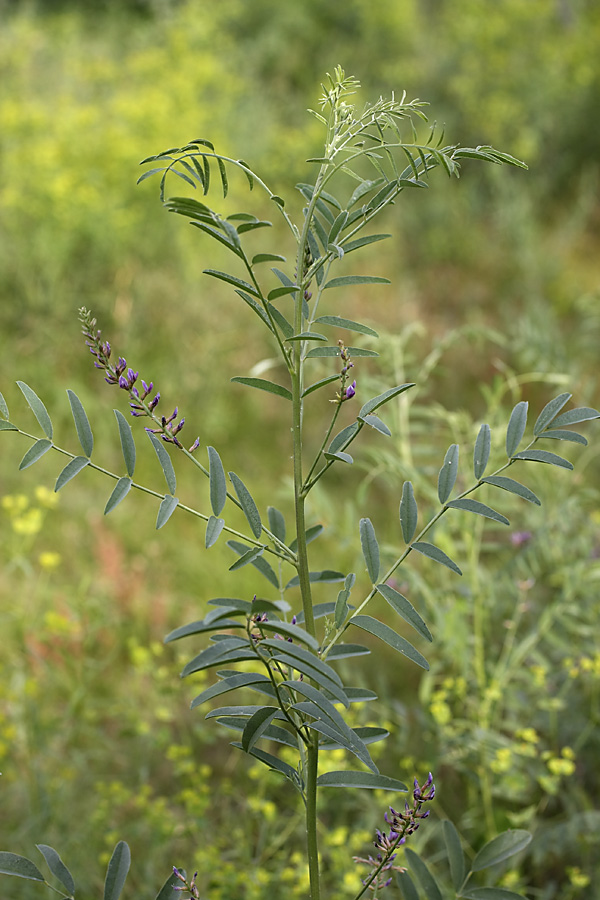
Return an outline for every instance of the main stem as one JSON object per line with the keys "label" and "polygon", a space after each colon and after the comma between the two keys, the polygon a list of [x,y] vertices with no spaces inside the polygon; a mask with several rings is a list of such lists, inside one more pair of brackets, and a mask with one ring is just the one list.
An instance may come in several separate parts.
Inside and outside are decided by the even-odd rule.
{"label": "main stem", "polygon": [[[293,443],[295,508],[295,518],[297,542],[297,567],[306,629],[312,636],[316,635],[312,602],[306,539],[305,510],[305,498],[303,490],[302,443],[302,412],[303,369],[302,348],[299,344],[295,352],[295,360],[292,384],[293,421],[292,425]],[[320,887],[317,830],[317,786],[318,764],[318,740],[316,736],[307,747],[307,765],[304,773],[305,781],[307,851],[310,881],[311,900],[320,900]],[[296,303],[296,333],[300,333],[302,320],[302,291],[298,291]],[[299,255],[299,266],[303,257]]]}

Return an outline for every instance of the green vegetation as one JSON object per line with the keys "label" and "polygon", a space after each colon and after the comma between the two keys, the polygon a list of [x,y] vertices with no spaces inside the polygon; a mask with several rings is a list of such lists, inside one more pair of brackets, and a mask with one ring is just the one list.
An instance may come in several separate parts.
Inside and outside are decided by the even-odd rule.
{"label": "green vegetation", "polygon": [[[6,89],[0,99],[0,260],[2,388],[11,407],[17,403],[16,377],[36,387],[62,419],[56,430],[71,435],[70,412],[63,384],[78,392],[94,422],[108,422],[117,397],[92,368],[75,319],[82,302],[95,311],[112,341],[146,378],[158,382],[167,403],[182,404],[188,423],[252,478],[258,500],[274,500],[284,450],[275,400],[258,435],[252,421],[261,401],[243,386],[221,393],[222,373],[259,377],[270,369],[270,348],[247,344],[248,321],[228,286],[202,276],[208,244],[184,224],[161,213],[149,183],[135,187],[138,160],[159,148],[208,134],[223,153],[242,154],[277,190],[307,179],[305,166],[290,172],[290,162],[319,151],[317,123],[299,111],[314,104],[321,74],[339,61],[372,90],[427,96],[463,144],[494,143],[529,162],[529,173],[470,170],[461,185],[439,178],[429,197],[406,197],[394,223],[394,244],[376,244],[358,272],[378,271],[394,280],[389,294],[352,290],[345,306],[349,318],[385,320],[389,334],[379,350],[395,383],[415,381],[418,388],[393,406],[392,441],[376,436],[356,459],[351,487],[332,513],[328,490],[319,485],[311,496],[311,518],[336,531],[347,572],[362,567],[349,548],[354,523],[381,498],[377,532],[389,558],[399,539],[396,515],[387,518],[389,493],[408,479],[435,508],[437,467],[449,443],[473,444],[483,411],[498,432],[516,402],[529,399],[534,409],[568,387],[580,405],[597,406],[600,327],[596,243],[600,76],[594,54],[600,38],[600,12],[594,3],[507,0],[482,9],[479,3],[383,1],[338,3],[223,0],[209,11],[200,3],[107,5],[101,14],[78,4],[7,6],[0,38],[0,69]],[[29,856],[34,843],[57,845],[90,894],[101,892],[101,875],[117,838],[125,837],[134,852],[130,891],[150,896],[174,864],[198,868],[209,900],[306,897],[301,817],[258,765],[250,766],[187,703],[209,680],[176,681],[188,653],[161,643],[168,630],[205,613],[203,602],[216,591],[251,597],[255,584],[247,569],[222,577],[230,555],[218,545],[205,554],[194,523],[180,515],[157,537],[154,504],[141,498],[102,519],[107,488],[92,472],[82,473],[80,489],[57,497],[16,472],[25,447],[6,434],[2,468],[0,606],[4,651],[0,659],[0,846]],[[436,772],[438,815],[454,819],[473,852],[504,827],[529,828],[535,835],[528,857],[501,874],[504,886],[547,900],[592,899],[598,877],[600,666],[597,644],[600,515],[597,450],[575,446],[576,473],[535,471],[531,484],[544,510],[508,497],[503,510],[519,529],[507,534],[489,523],[480,531],[457,514],[436,531],[436,541],[451,557],[465,561],[466,581],[451,582],[424,559],[408,571],[403,589],[431,623],[438,649],[430,672],[408,671],[379,648],[381,664],[370,676],[395,737],[372,750],[377,765],[400,778]],[[356,888],[348,860],[367,850],[386,796],[332,796],[326,814],[325,897]],[[51,484],[61,466],[47,456],[37,465],[36,484]],[[384,388],[361,360],[360,385],[370,397]],[[418,846],[434,859],[442,834],[431,828]],[[116,457],[111,434],[94,431],[105,458]],[[148,452],[137,466],[153,480],[159,470]],[[11,886],[18,899],[40,895],[25,881]],[[286,856],[281,847],[297,833],[298,853]],[[233,204],[246,190],[242,179],[231,186]],[[365,708],[361,726],[378,717]],[[348,763],[339,751],[332,770]]]}

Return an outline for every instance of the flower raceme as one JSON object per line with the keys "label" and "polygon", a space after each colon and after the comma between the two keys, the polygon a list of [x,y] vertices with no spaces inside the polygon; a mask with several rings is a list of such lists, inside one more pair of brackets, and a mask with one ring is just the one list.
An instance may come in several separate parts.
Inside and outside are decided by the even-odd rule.
{"label": "flower raceme", "polygon": [[392,880],[392,876],[387,874],[395,870],[401,872],[405,871],[403,867],[394,865],[397,848],[405,843],[407,838],[419,828],[421,819],[428,818],[430,811],[421,812],[424,803],[431,801],[435,795],[435,786],[430,772],[427,779],[421,786],[415,777],[414,783],[413,798],[414,802],[411,808],[406,801],[404,811],[400,812],[391,807],[383,816],[390,829],[387,833],[376,829],[376,838],[373,844],[378,852],[375,858],[371,855],[367,858],[353,857],[354,861],[368,865],[373,870],[370,876],[362,881],[373,892],[388,887]]}
{"label": "flower raceme", "polygon": [[[105,372],[105,380],[108,384],[117,386],[128,393],[130,401],[131,415],[135,417],[149,416],[158,427],[145,429],[150,432],[161,436],[163,441],[174,444],[182,450],[183,446],[177,436],[184,427],[185,417],[176,422],[178,415],[178,406],[169,417],[154,415],[161,397],[160,392],[156,392],[153,397],[154,389],[153,382],[147,383],[142,379],[138,381],[139,373],[128,367],[125,358],[119,357],[116,365],[111,362],[112,349],[110,343],[101,339],[101,331],[96,329],[96,320],[87,309],[81,308],[79,316],[86,344],[95,358],[93,366]],[[193,452],[199,445],[198,437],[188,452]]]}

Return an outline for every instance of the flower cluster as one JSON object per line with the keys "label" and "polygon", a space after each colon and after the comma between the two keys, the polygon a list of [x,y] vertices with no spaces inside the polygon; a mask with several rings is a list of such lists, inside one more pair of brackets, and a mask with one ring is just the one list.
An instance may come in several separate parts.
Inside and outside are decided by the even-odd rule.
{"label": "flower cluster", "polygon": [[430,811],[421,812],[423,804],[432,800],[435,795],[435,786],[430,772],[427,780],[421,785],[414,779],[413,802],[412,808],[406,801],[404,811],[400,812],[390,807],[390,815],[386,812],[383,817],[390,829],[387,833],[376,829],[376,839],[373,844],[378,852],[375,858],[371,855],[367,858],[353,857],[354,861],[368,865],[373,870],[369,878],[363,880],[363,884],[373,891],[381,890],[389,885],[392,880],[391,871],[403,872],[405,868],[393,864],[397,848],[406,842],[407,837],[413,834],[420,826],[420,820],[429,817]]}
{"label": "flower cluster", "polygon": [[173,874],[183,883],[179,886],[174,886],[172,890],[177,891],[189,892],[189,900],[199,900],[200,896],[195,881],[198,874],[197,871],[193,876],[192,881],[188,883],[185,874],[173,866]]}
{"label": "flower cluster", "polygon": [[[153,381],[148,384],[142,378],[139,382],[139,373],[127,366],[127,361],[121,356],[116,364],[111,363],[112,349],[110,343],[101,339],[101,331],[96,329],[96,320],[87,309],[82,308],[79,315],[83,333],[91,353],[95,357],[94,366],[105,372],[105,380],[108,384],[115,385],[129,394],[131,415],[135,417],[148,416],[157,424],[158,428],[149,428],[145,430],[161,436],[164,442],[172,443],[182,449],[182,445],[177,436],[184,426],[185,417],[176,422],[178,415],[178,408],[168,417],[155,415],[155,410],[160,400],[160,392],[154,393]],[[199,437],[190,448],[191,453],[199,446]]]}
{"label": "flower cluster", "polygon": [[341,403],[354,397],[356,393],[356,379],[350,385],[346,386],[346,383],[349,377],[348,373],[354,367],[354,363],[349,358],[349,353],[342,340],[338,340],[338,344],[340,349],[340,354],[343,364],[340,374],[341,384],[341,388],[333,402]]}

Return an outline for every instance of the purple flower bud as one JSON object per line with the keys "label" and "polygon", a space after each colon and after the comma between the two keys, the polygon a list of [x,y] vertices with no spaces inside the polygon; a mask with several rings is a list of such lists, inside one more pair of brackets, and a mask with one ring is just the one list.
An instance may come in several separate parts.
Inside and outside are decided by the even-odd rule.
{"label": "purple flower bud", "polygon": [[347,387],[345,393],[345,400],[348,400],[355,396],[356,390],[356,380],[354,380],[352,384]]}
{"label": "purple flower bud", "polygon": [[153,399],[152,399],[148,405],[150,410],[153,411],[156,407],[158,404],[160,400],[160,395],[159,391]]}
{"label": "purple flower bud", "polygon": [[297,619],[296,615],[293,615],[291,622],[291,624],[295,625],[297,623]]}
{"label": "purple flower bud", "polygon": [[132,368],[129,368],[127,372],[127,377],[130,386],[134,386],[133,385],[137,379],[139,374],[138,372],[134,372]]}
{"label": "purple flower bud", "polygon": [[120,375],[118,380],[118,384],[120,388],[127,390],[129,390],[129,385],[127,379],[122,375]]}
{"label": "purple flower bud", "polygon": [[136,397],[138,399],[140,399],[138,390],[136,387],[132,387],[131,390],[132,395]]}
{"label": "purple flower bud", "polygon": [[199,447],[200,443],[200,439],[201,438],[197,437],[192,445],[189,449],[189,452],[192,453]]}

